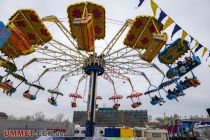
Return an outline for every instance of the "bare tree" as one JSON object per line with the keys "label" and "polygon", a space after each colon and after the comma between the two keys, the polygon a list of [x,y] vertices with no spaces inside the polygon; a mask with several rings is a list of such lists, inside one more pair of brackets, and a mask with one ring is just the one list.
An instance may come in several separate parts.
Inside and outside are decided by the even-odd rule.
{"label": "bare tree", "polygon": [[60,113],[55,116],[55,121],[58,122],[62,122],[64,115],[65,114]]}
{"label": "bare tree", "polygon": [[16,118],[13,114],[11,115],[9,115],[7,119],[10,120],[18,120],[17,116]]}
{"label": "bare tree", "polygon": [[34,116],[30,115],[32,116],[28,115],[30,116],[25,116],[23,119],[27,121],[33,121],[34,120]]}
{"label": "bare tree", "polygon": [[36,112],[34,115],[34,120],[37,121],[44,121],[45,119],[45,114],[44,116],[43,112]]}

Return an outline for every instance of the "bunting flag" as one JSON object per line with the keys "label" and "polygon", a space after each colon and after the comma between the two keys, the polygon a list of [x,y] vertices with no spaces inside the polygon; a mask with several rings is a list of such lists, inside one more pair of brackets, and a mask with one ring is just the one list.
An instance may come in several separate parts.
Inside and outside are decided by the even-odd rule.
{"label": "bunting flag", "polygon": [[139,7],[140,7],[144,1],[145,0],[139,0],[138,8]]}
{"label": "bunting flag", "polygon": [[[175,34],[180,30],[181,30],[181,27],[178,25],[160,8],[158,6],[154,1],[155,0],[150,0],[151,4],[151,6],[153,13],[154,17],[156,17],[156,13],[158,8],[161,10],[160,13],[159,17],[158,18],[158,22],[161,23],[167,16],[168,18],[165,23],[162,30],[163,31],[165,30],[174,23],[175,23],[175,25],[171,35],[171,40]],[[210,50],[206,47],[205,47],[201,44],[194,38],[190,35],[184,30],[182,28],[183,32],[182,30],[181,42],[183,42],[186,37],[189,36],[190,38],[190,43],[191,45],[194,40],[195,40],[195,44],[194,45],[191,49],[191,50],[195,49],[194,53],[195,53],[201,49],[202,48],[204,48],[202,52],[202,57],[204,57],[207,51],[209,52],[208,57],[207,55],[206,62],[210,56]],[[139,4],[138,7],[141,6],[144,1],[145,0],[139,0]],[[209,66],[210,68],[210,65]]]}
{"label": "bunting flag", "polygon": [[199,43],[196,39],[196,41],[195,45],[190,49],[192,50],[196,47],[197,47]]}
{"label": "bunting flag", "polygon": [[166,13],[161,10],[158,20],[159,23],[161,23],[163,19],[167,16]]}
{"label": "bunting flag", "polygon": [[176,24],[172,33],[171,38],[172,39],[175,33],[179,31],[181,29],[179,25]]}
{"label": "bunting flag", "polygon": [[203,47],[204,46],[199,43],[198,47],[196,48],[194,53],[195,53]]}
{"label": "bunting flag", "polygon": [[158,6],[153,0],[151,0],[151,7],[153,12],[154,18],[156,15],[156,13]]}
{"label": "bunting flag", "polygon": [[163,31],[169,27],[173,22],[174,24],[174,21],[169,17],[165,23],[163,27]]}
{"label": "bunting flag", "polygon": [[190,42],[191,44],[193,40],[194,40],[192,36],[190,36],[190,40],[191,38]]}
{"label": "bunting flag", "polygon": [[206,62],[210,56],[210,50],[209,53],[206,59]]}
{"label": "bunting flag", "polygon": [[204,47],[202,55],[202,58],[204,56],[208,49],[205,47]]}
{"label": "bunting flag", "polygon": [[183,41],[187,35],[188,35],[186,31],[183,30],[181,40],[182,43]]}

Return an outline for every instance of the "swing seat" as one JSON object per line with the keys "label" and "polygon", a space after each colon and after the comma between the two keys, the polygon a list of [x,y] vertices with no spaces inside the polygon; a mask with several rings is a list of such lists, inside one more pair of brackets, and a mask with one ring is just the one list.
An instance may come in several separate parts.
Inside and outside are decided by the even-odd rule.
{"label": "swing seat", "polygon": [[72,101],[71,104],[72,109],[73,108],[76,108],[77,107],[77,103]]}
{"label": "swing seat", "polygon": [[113,109],[117,110],[120,106],[120,104],[116,103],[113,105]]}
{"label": "swing seat", "polygon": [[36,96],[34,95],[32,95],[30,99],[31,100],[36,100]]}
{"label": "swing seat", "polygon": [[52,100],[51,98],[48,98],[48,102],[52,105],[57,106],[57,102]]}
{"label": "swing seat", "polygon": [[5,93],[10,93],[10,95],[11,95],[16,92],[16,88],[11,87],[13,88]]}
{"label": "swing seat", "polygon": [[183,90],[187,89],[191,87],[196,87],[201,84],[200,83],[197,79],[192,79],[194,78],[187,80],[186,80],[182,83],[183,87]]}
{"label": "swing seat", "polygon": [[181,84],[177,84],[176,87],[180,93],[181,92],[184,90],[184,89],[182,85]]}
{"label": "swing seat", "polygon": [[36,96],[34,95],[32,95],[28,92],[24,92],[23,94],[23,98],[24,97],[31,100],[35,100],[36,98]]}
{"label": "swing seat", "polygon": [[168,78],[172,78],[176,76],[182,77],[184,75],[191,71],[195,68],[201,64],[201,61],[199,57],[197,56],[193,56],[192,61],[191,63],[185,65],[186,72],[185,70],[185,72],[180,72],[177,67],[172,68],[167,71],[166,75]]}
{"label": "swing seat", "polygon": [[136,108],[140,106],[141,105],[143,104],[140,102],[136,102],[131,105],[132,108]]}
{"label": "swing seat", "polygon": [[157,99],[153,99],[149,102],[153,105],[160,104],[161,106],[161,103],[165,103],[165,102],[163,98],[159,98]]}
{"label": "swing seat", "polygon": [[1,82],[0,84],[0,88],[1,88],[6,91],[8,92],[12,90],[13,88],[13,87],[5,83]]}
{"label": "swing seat", "polygon": [[159,104],[158,103],[158,102],[153,100],[149,102],[153,105]]}
{"label": "swing seat", "polygon": [[176,96],[171,94],[169,94],[165,96],[170,100],[172,100],[176,98]]}
{"label": "swing seat", "polygon": [[197,79],[192,79],[190,80],[189,81],[190,85],[194,86],[192,87],[196,87],[201,84],[200,83]]}

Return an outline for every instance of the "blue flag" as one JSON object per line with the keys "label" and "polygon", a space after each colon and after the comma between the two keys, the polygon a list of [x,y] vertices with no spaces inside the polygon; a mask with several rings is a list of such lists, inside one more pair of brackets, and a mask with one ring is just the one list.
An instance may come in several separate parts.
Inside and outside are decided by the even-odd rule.
{"label": "blue flag", "polygon": [[166,13],[161,10],[158,20],[159,23],[161,23],[163,19],[167,16]]}
{"label": "blue flag", "polygon": [[198,52],[197,51],[203,47],[204,46],[199,43],[198,47],[196,48],[194,53]]}
{"label": "blue flag", "polygon": [[139,7],[140,7],[144,1],[145,0],[139,0],[138,8]]}
{"label": "blue flag", "polygon": [[193,40],[194,40],[192,36],[190,36],[190,40],[191,38],[190,42],[191,44]]}
{"label": "blue flag", "polygon": [[173,37],[175,33],[179,31],[181,29],[179,25],[176,24],[172,33],[171,38]]}

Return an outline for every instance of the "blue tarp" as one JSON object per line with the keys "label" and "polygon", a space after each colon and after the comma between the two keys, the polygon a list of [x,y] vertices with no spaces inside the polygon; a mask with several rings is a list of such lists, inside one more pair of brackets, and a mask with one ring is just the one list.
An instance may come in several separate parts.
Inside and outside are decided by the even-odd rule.
{"label": "blue tarp", "polygon": [[120,137],[120,128],[105,128],[105,137]]}

